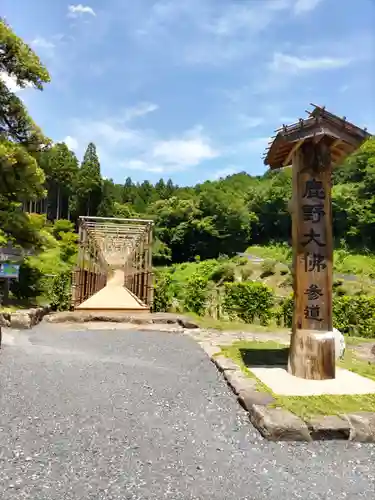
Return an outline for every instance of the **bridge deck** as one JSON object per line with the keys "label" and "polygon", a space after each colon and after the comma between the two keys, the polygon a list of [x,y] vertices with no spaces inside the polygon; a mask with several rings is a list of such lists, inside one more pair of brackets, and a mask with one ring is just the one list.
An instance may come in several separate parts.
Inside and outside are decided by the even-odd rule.
{"label": "bridge deck", "polygon": [[149,312],[149,307],[144,304],[126,288],[123,286],[124,278],[124,273],[120,270],[116,270],[113,277],[108,282],[104,288],[85,301],[77,307],[77,310],[91,311],[95,312],[104,311],[132,312]]}

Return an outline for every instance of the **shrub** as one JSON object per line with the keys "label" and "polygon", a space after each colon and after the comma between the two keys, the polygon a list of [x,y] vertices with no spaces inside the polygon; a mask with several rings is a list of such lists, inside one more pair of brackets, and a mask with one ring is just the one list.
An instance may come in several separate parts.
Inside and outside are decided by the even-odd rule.
{"label": "shrub", "polygon": [[60,219],[55,221],[52,227],[52,232],[53,236],[57,239],[61,239],[62,237],[61,233],[73,233],[74,231],[74,225],[71,221],[63,219]]}
{"label": "shrub", "polygon": [[71,275],[70,271],[65,271],[58,274],[53,278],[50,295],[50,303],[52,310],[57,311],[62,311],[69,310],[71,306]]}
{"label": "shrub", "polygon": [[[375,337],[375,297],[363,295],[357,296],[349,296],[335,296],[333,300],[333,323],[335,327],[345,334],[356,336],[372,338]],[[283,299],[278,309],[274,310],[274,315],[279,326],[291,328],[292,324],[294,304],[293,295]]]}
{"label": "shrub", "polygon": [[242,280],[246,281],[247,280],[249,279],[252,274],[253,274],[254,270],[251,265],[248,265],[241,267],[240,271]]}
{"label": "shrub", "polygon": [[283,326],[287,328],[291,328],[292,326],[293,315],[294,305],[294,297],[292,293],[289,297],[283,298],[280,304],[278,317],[276,318],[278,326]]}
{"label": "shrub", "polygon": [[170,274],[164,272],[156,275],[154,289],[153,312],[168,312],[168,311],[172,305],[173,299],[171,289],[171,284],[172,280]]}
{"label": "shrub", "polygon": [[187,283],[185,296],[184,301],[184,305],[187,310],[195,313],[199,315],[203,315],[205,311],[206,307],[206,303],[208,291],[208,279],[197,272],[196,271],[189,279]]}
{"label": "shrub", "polygon": [[224,284],[225,292],[223,303],[223,309],[229,316],[232,319],[238,318],[247,323],[253,323],[257,317],[262,325],[267,325],[272,317],[272,309],[274,305],[274,294],[272,290],[262,283],[254,282],[239,282],[235,283],[228,283]]}
{"label": "shrub", "polygon": [[213,270],[209,278],[211,280],[215,282],[215,283],[224,282],[231,282],[235,281],[236,273],[236,268],[234,264],[232,263],[227,263],[229,262],[218,265],[214,270]]}
{"label": "shrub", "polygon": [[42,282],[41,284],[42,275],[41,271],[37,268],[31,265],[27,258],[20,266],[19,278],[17,281],[13,280],[10,286],[10,289],[14,297],[21,300],[30,298],[34,298],[42,293]]}
{"label": "shrub", "polygon": [[77,254],[78,250],[77,241],[78,237],[77,234],[68,232],[64,233],[65,232],[60,232],[60,254],[61,258],[64,262],[68,262]]}
{"label": "shrub", "polygon": [[262,278],[262,279],[275,274],[276,270],[276,261],[270,259],[266,259],[262,264],[262,272],[260,277]]}
{"label": "shrub", "polygon": [[342,333],[358,336],[371,338],[375,337],[375,297],[373,296],[360,295],[356,296],[349,296],[338,296],[334,298],[333,303],[334,326],[339,329]]}

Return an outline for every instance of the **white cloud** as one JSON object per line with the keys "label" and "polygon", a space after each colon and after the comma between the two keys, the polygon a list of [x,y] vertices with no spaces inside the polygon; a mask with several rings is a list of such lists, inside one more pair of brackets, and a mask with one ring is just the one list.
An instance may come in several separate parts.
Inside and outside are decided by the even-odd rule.
{"label": "white cloud", "polygon": [[212,147],[204,136],[202,136],[194,130],[187,133],[185,138],[159,141],[154,144],[152,151],[152,155],[155,160],[167,166],[173,166],[177,169],[182,169],[188,167],[194,167],[206,160],[210,160],[219,156],[219,152]]}
{"label": "white cloud", "polygon": [[36,37],[35,39],[31,41],[31,46],[35,47],[36,48],[40,48],[48,50],[51,50],[55,48],[55,44],[52,42],[42,37]]}
{"label": "white cloud", "polygon": [[68,135],[68,136],[64,137],[66,138],[62,141],[68,146],[69,149],[74,151],[78,150],[79,143],[78,143],[77,139]]}
{"label": "white cloud", "polygon": [[32,87],[32,85],[27,83],[25,87],[23,87],[19,86],[15,78],[11,76],[4,72],[0,72],[0,78],[7,87],[11,92],[17,93],[25,89],[25,88]]}
{"label": "white cloud", "polygon": [[314,70],[325,70],[341,68],[349,65],[351,61],[349,58],[331,57],[300,57],[292,55],[284,54],[278,52],[273,55],[273,60],[271,64],[271,69],[278,72],[295,73]]}
{"label": "white cloud", "polygon": [[131,121],[136,118],[144,116],[153,112],[159,109],[159,106],[153,103],[152,103],[145,102],[141,103],[136,106],[126,109],[124,115],[124,121],[128,122]]}
{"label": "white cloud", "polygon": [[[179,171],[195,167],[201,163],[219,156],[220,152],[212,146],[211,141],[205,134],[202,127],[198,126],[172,138],[162,138],[155,131],[147,129],[139,129],[130,126],[124,118],[124,113],[120,113],[119,116],[108,119],[82,120],[74,119],[69,126],[70,135],[64,140],[73,149],[78,150],[81,155],[87,144],[91,141],[95,143],[103,165],[107,165],[111,168],[127,168],[146,172],[154,172]],[[127,119],[143,115],[156,109],[156,105],[142,103],[128,109],[125,113]]]}
{"label": "white cloud", "polygon": [[302,14],[313,10],[323,1],[321,0],[296,0],[296,2],[294,6],[294,11],[296,15]]}
{"label": "white cloud", "polygon": [[223,10],[222,14],[207,25],[207,29],[216,35],[225,37],[237,35],[244,30],[245,33],[254,35],[265,29],[274,19],[278,12],[287,9],[290,4],[290,0],[268,0],[261,2],[250,2],[243,4],[231,4]]}
{"label": "white cloud", "polygon": [[96,16],[96,14],[94,10],[89,6],[85,6],[81,4],[76,4],[78,5],[69,5],[68,8],[68,16],[71,17],[77,17],[81,15],[87,14],[92,16]]}
{"label": "white cloud", "polygon": [[131,170],[135,170],[145,172],[158,173],[162,173],[164,170],[163,166],[154,165],[151,163],[141,160],[136,159],[132,159],[123,163],[124,167],[125,167]]}

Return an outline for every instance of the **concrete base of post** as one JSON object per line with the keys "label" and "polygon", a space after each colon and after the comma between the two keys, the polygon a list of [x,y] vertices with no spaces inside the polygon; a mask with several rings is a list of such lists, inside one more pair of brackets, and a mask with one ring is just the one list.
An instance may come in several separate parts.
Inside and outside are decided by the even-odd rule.
{"label": "concrete base of post", "polygon": [[331,331],[303,330],[295,330],[292,336],[288,364],[288,372],[297,377],[309,380],[326,380],[335,378],[335,334]]}

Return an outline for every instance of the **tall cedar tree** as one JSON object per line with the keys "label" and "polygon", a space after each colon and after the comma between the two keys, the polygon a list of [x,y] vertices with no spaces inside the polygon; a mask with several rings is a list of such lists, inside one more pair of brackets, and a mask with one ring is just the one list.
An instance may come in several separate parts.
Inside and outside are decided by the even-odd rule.
{"label": "tall cedar tree", "polygon": [[77,175],[76,194],[76,205],[77,215],[97,216],[98,208],[101,202],[102,188],[102,181],[100,169],[100,165],[96,150],[96,146],[92,143],[90,143],[86,150],[83,161]]}
{"label": "tall cedar tree", "polygon": [[70,150],[65,143],[57,143],[41,156],[44,161],[40,162],[44,170],[46,177],[46,183],[48,191],[48,218],[52,220],[57,220],[61,218],[66,219],[70,219],[71,205],[71,199],[73,195],[78,173],[78,161],[75,154]]}

